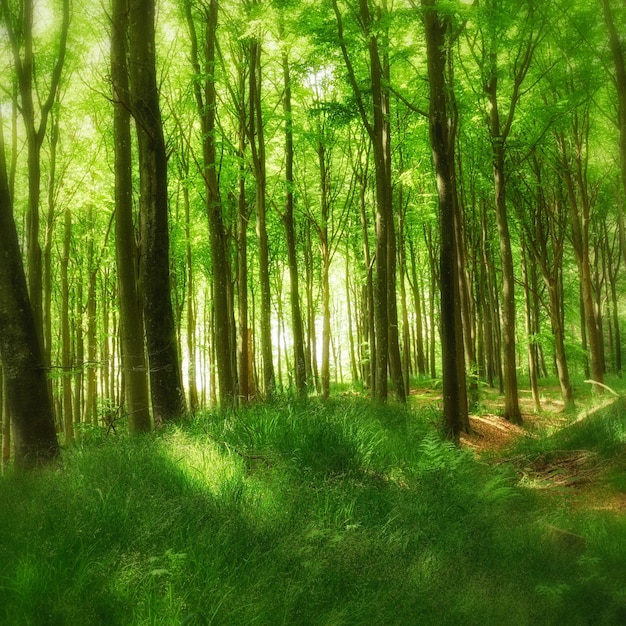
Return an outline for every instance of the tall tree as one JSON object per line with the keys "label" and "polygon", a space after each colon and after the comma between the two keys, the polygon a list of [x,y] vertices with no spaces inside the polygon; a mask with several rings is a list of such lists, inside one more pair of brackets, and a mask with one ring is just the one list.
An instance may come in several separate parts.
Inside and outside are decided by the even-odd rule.
{"label": "tall tree", "polygon": [[[53,460],[59,456],[59,450],[52,407],[48,389],[41,342],[30,302],[17,232],[13,216],[13,208],[7,174],[3,132],[0,132],[0,257],[3,261],[0,265],[0,357],[2,361],[4,385],[13,426],[16,468],[25,469]],[[0,128],[2,128],[2,119],[0,115]]]}
{"label": "tall tree", "polygon": [[624,14],[624,8],[613,9],[611,0],[600,0],[608,33],[609,42],[614,64],[615,72],[614,79],[618,100],[618,108],[617,123],[619,131],[619,149],[621,179],[624,193],[626,196],[626,61],[624,47],[624,26],[620,30],[616,24]]}
{"label": "tall tree", "polygon": [[[248,135],[256,184],[255,188],[256,224],[259,252],[259,277],[261,296],[260,324],[261,332],[261,349],[263,365],[263,375],[266,398],[271,399],[275,392],[276,385],[273,358],[273,352],[271,328],[271,297],[269,269],[269,245],[267,229],[267,198],[266,153],[262,104],[262,67],[261,63],[262,47],[260,36],[256,34],[250,38],[249,47],[250,72],[249,77],[249,103],[250,109]],[[253,0],[252,6],[258,9],[258,0]]]}
{"label": "tall tree", "polygon": [[374,308],[376,331],[376,374],[374,394],[378,401],[383,402],[387,399],[388,370],[390,370],[394,391],[400,400],[406,400],[399,347],[395,274],[395,232],[389,233],[395,227],[393,215],[390,109],[390,74],[387,36],[385,26],[388,15],[386,3],[371,7],[368,0],[359,0],[358,18],[367,41],[371,87],[371,114],[374,121],[370,120],[359,84],[348,51],[344,34],[343,17],[336,0],[332,0],[337,24],[339,42],[353,92],[363,124],[371,140],[375,169],[376,209],[376,277],[374,289]]}
{"label": "tall tree", "polygon": [[460,311],[457,305],[458,284],[457,265],[457,249],[455,221],[455,195],[456,191],[454,154],[450,151],[454,145],[454,138],[449,137],[448,96],[449,87],[446,83],[446,49],[445,34],[450,25],[450,18],[439,11],[437,0],[422,0],[426,42],[428,73],[430,89],[429,124],[431,146],[435,168],[439,206],[440,250],[441,330],[442,354],[444,422],[447,437],[457,442],[462,429],[467,429],[467,403],[464,399],[465,386],[464,369],[458,367],[458,357],[462,343],[460,332]]}
{"label": "tall tree", "polygon": [[115,242],[120,313],[122,366],[124,377],[126,408],[129,416],[129,429],[131,433],[150,431],[151,424],[144,343],[144,333],[137,284],[137,247],[133,222],[131,120],[127,61],[128,11],[128,0],[113,0],[111,19],[111,76],[113,95],[115,151]]}
{"label": "tall tree", "polygon": [[[56,99],[65,60],[70,20],[70,0],[63,0],[58,49],[50,73],[47,89],[42,88],[42,76],[36,69],[50,66],[46,61],[37,62],[34,47],[34,0],[20,0],[17,15],[13,15],[9,0],[1,0],[0,5],[12,51],[20,98],[20,108],[27,136],[28,182],[28,201],[26,246],[28,281],[29,291],[37,332],[42,338],[43,328],[42,255],[40,240],[40,220],[39,209],[41,189],[41,152],[47,129],[49,117]],[[37,98],[40,93],[45,97],[37,103]],[[50,346],[44,346],[45,352],[50,353]]]}
{"label": "tall tree", "polygon": [[167,156],[162,124],[156,75],[155,42],[155,0],[129,0],[129,51],[132,61],[129,65],[131,105],[136,127],[139,161],[140,187],[140,277],[147,349],[150,368],[150,387],[155,425],[180,418],[185,410],[174,317],[171,299],[169,251],[167,166]]}
{"label": "tall tree", "polygon": [[204,47],[204,69],[200,65],[197,35],[190,4],[186,4],[187,20],[191,42],[191,59],[196,78],[194,82],[194,90],[198,112],[201,121],[203,153],[203,175],[205,186],[213,275],[212,290],[215,313],[215,347],[218,375],[220,404],[224,407],[232,406],[235,401],[235,374],[233,370],[235,346],[231,342],[232,335],[230,322],[229,285],[231,272],[226,249],[226,234],[222,210],[222,203],[219,189],[216,156],[216,111],[217,103],[215,83],[217,33],[219,0],[210,0],[207,4],[203,4],[202,11],[205,28]]}
{"label": "tall tree", "polygon": [[[513,259],[506,194],[506,183],[508,175],[506,160],[507,141],[511,131],[522,92],[521,88],[527,75],[536,50],[543,36],[538,9],[531,0],[524,2],[513,23],[509,22],[508,5],[500,0],[487,0],[484,6],[483,23],[481,27],[482,44],[480,54],[474,45],[473,52],[479,62],[482,75],[486,113],[485,117],[490,138],[495,198],[495,211],[502,268],[502,320],[505,406],[504,417],[514,423],[521,423],[522,419],[519,405],[517,376],[516,343],[515,269]],[[502,80],[503,75],[502,68],[503,63],[509,64],[509,81]],[[509,86],[507,93],[502,92]]]}
{"label": "tall tree", "polygon": [[294,218],[294,180],[293,171],[294,153],[291,75],[290,71],[288,54],[285,49],[282,54],[282,61],[284,88],[283,105],[285,117],[285,207],[282,217],[285,229],[290,281],[290,299],[294,353],[294,368],[296,389],[299,397],[303,400],[307,395],[306,365],[304,349],[304,335],[299,291],[298,263],[296,249],[296,238]]}

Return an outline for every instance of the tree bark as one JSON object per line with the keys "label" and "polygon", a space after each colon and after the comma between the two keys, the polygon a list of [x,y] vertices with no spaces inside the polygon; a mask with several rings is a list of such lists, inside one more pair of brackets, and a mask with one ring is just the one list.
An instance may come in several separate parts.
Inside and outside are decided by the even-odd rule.
{"label": "tree bark", "polygon": [[[233,369],[235,346],[231,344],[232,335],[229,298],[231,270],[227,255],[226,233],[217,174],[216,149],[215,143],[217,99],[215,85],[216,47],[217,43],[216,36],[219,5],[218,0],[210,0],[205,10],[204,68],[201,72],[195,27],[190,7],[187,3],[187,18],[190,32],[192,64],[197,77],[194,83],[196,101],[201,122],[204,167],[203,172],[206,195],[206,207],[208,219],[213,279],[213,297],[215,317],[215,335],[214,339],[219,389],[219,402],[222,407],[232,407],[236,401],[235,384],[235,373]],[[204,92],[202,93],[200,79],[202,75]]]}
{"label": "tree bark", "polygon": [[135,121],[138,143],[140,183],[140,233],[141,239],[140,272],[146,340],[150,370],[150,387],[155,425],[178,419],[185,413],[185,405],[177,347],[177,338],[171,298],[169,252],[167,166],[167,158],[162,126],[156,74],[154,17],[155,19],[155,0],[129,0],[130,78],[132,111]]}
{"label": "tree bark", "polygon": [[69,312],[69,284],[68,269],[70,254],[72,223],[71,211],[68,207],[65,212],[63,247],[60,265],[61,293],[61,332],[62,354],[61,364],[62,378],[62,389],[63,425],[65,437],[64,446],[68,447],[72,445],[74,437],[72,404],[71,369],[72,365],[71,358],[71,338]]}
{"label": "tree bark", "polygon": [[290,299],[294,357],[294,365],[295,383],[297,394],[300,399],[305,399],[307,395],[306,366],[304,347],[304,336],[299,291],[299,281],[294,218],[294,201],[293,190],[294,186],[293,169],[294,156],[293,135],[293,124],[291,94],[291,80],[288,55],[284,52],[282,58],[284,89],[283,105],[285,117],[285,182],[286,186],[285,203],[285,209],[282,217],[285,231],[290,282]]}
{"label": "tree bark", "polygon": [[439,210],[440,250],[441,341],[442,345],[443,393],[443,410],[444,428],[448,438],[457,443],[467,417],[467,404],[463,400],[465,388],[464,370],[458,367],[458,357],[462,343],[462,337],[459,333],[460,325],[460,312],[456,304],[456,296],[458,292],[457,251],[455,236],[455,205],[454,160],[449,151],[451,144],[448,134],[448,121],[445,72],[445,32],[448,22],[437,11],[436,0],[422,0],[423,15],[425,30],[428,72],[430,91],[429,124],[430,140],[436,174]]}
{"label": "tree bark", "polygon": [[3,261],[0,265],[0,349],[8,407],[13,423],[15,454],[15,466],[19,469],[27,469],[53,460],[59,456],[59,447],[56,435],[53,412],[50,398],[48,393],[42,346],[30,302],[25,274],[13,214],[12,199],[10,195],[6,167],[3,132],[0,132],[0,257]]}
{"label": "tree bark", "polygon": [[113,0],[111,42],[111,75],[113,94],[115,151],[115,242],[117,275],[120,312],[122,369],[124,377],[126,409],[129,417],[129,430],[131,434],[149,431],[152,425],[149,408],[149,395],[144,345],[144,332],[137,285],[137,247],[133,222],[131,121],[128,70],[127,66],[128,0]]}
{"label": "tree bark", "polygon": [[260,314],[261,346],[263,369],[264,390],[266,399],[271,400],[275,394],[276,385],[273,358],[273,351],[271,331],[271,295],[269,273],[269,245],[266,221],[266,169],[264,127],[261,94],[262,77],[261,62],[261,45],[259,39],[253,38],[250,43],[250,73],[249,88],[250,98],[249,137],[256,182],[255,190],[256,208],[256,226],[259,249],[259,278],[261,293],[261,310]]}

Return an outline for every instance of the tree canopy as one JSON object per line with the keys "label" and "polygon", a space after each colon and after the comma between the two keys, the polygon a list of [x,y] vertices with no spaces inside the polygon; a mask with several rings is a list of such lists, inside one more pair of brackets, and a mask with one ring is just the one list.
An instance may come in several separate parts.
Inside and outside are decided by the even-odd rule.
{"label": "tree canopy", "polygon": [[[444,430],[453,441],[469,428],[468,415],[479,401],[481,385],[498,386],[504,397],[503,418],[521,423],[519,381],[531,387],[536,408],[540,408],[539,380],[556,378],[566,410],[576,405],[572,376],[585,376],[602,393],[606,373],[622,375],[623,267],[626,254],[623,207],[626,190],[626,84],[624,59],[625,7],[618,0],[536,2],[532,0],[358,0],[113,0],[110,6],[78,0],[0,0],[0,128],[6,159],[0,159],[2,219],[13,224],[23,259],[12,258],[2,302],[22,302],[15,279],[23,271],[31,314],[51,408],[49,417],[68,445],[79,425],[127,418],[134,433],[215,404],[230,408],[281,396],[329,398],[332,383],[369,395],[377,402],[406,402],[416,378],[442,379]],[[15,351],[2,347],[5,397],[13,398]],[[3,410],[4,457],[8,459],[9,421],[24,423],[11,401]]]}

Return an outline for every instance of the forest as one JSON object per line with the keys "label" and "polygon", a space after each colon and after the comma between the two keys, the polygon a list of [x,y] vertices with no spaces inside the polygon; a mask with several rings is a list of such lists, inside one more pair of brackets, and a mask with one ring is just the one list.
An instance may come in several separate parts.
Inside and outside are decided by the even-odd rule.
{"label": "forest", "polygon": [[19,624],[622,624],[626,619],[626,384],[622,378],[626,237],[626,4],[613,0],[0,0],[0,409],[2,429],[0,540],[0,623]]}

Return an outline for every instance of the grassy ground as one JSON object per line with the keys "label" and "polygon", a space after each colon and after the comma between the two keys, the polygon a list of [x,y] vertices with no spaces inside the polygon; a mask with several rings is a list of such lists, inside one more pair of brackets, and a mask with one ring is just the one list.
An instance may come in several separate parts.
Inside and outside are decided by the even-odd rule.
{"label": "grassy ground", "polygon": [[[0,483],[0,624],[15,625],[255,624],[268,625],[470,625],[626,624],[626,518],[620,508],[593,506],[593,495],[603,502],[626,495],[626,410],[621,402],[552,434],[547,413],[540,429],[536,420],[530,436],[507,439],[507,446],[489,457],[441,443],[433,426],[438,412],[418,400],[410,411],[393,406],[375,408],[364,400],[350,399],[251,408],[238,414],[206,414],[187,424],[134,440],[87,431],[81,444],[65,454],[62,467],[27,477],[7,476]],[[554,466],[565,472],[588,471],[589,485],[554,481]],[[562,460],[576,451],[589,455],[577,464]]]}

